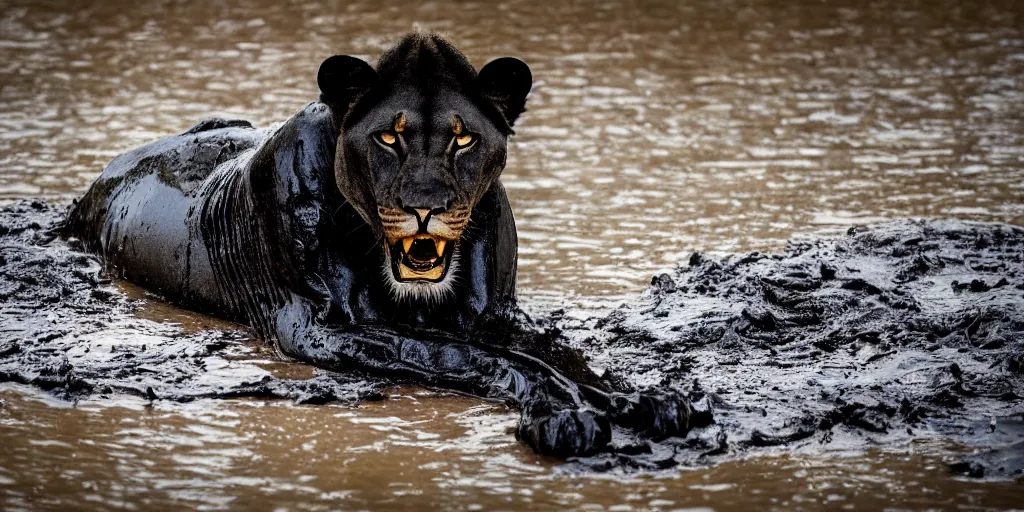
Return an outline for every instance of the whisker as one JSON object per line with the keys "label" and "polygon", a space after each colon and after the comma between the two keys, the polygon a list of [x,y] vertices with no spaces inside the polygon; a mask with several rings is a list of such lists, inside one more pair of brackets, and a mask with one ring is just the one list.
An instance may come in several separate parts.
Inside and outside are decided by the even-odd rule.
{"label": "whisker", "polygon": [[368,227],[364,224],[358,224],[342,236],[347,237],[351,235],[361,229],[365,227]]}
{"label": "whisker", "polygon": [[383,240],[383,236],[377,238],[375,242],[370,248],[364,255],[364,257],[369,255],[370,253],[380,245]]}

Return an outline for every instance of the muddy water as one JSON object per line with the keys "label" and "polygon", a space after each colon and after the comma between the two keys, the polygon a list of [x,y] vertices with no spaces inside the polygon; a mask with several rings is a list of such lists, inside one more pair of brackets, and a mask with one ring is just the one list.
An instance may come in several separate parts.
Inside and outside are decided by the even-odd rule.
{"label": "muddy water", "polygon": [[1009,482],[981,484],[950,478],[942,463],[919,453],[834,454],[828,458],[775,456],[724,464],[711,469],[675,471],[670,474],[628,475],[560,474],[507,434],[515,416],[468,398],[427,398],[413,390],[402,390],[389,401],[350,408],[242,401],[175,404],[120,400],[114,406],[97,399],[72,408],[60,403],[41,404],[47,397],[0,390],[0,459],[35,463],[0,470],[0,488],[5,491],[4,508],[82,503],[98,507],[150,509],[186,504],[204,508],[325,510],[343,508],[403,509],[432,507],[467,509],[521,508],[640,509],[710,508],[724,510],[807,507],[817,505],[877,510],[887,505],[908,508],[960,505],[983,507],[1019,507],[1020,485]]}
{"label": "muddy water", "polygon": [[[79,195],[113,155],[157,137],[183,130],[208,114],[245,117],[261,125],[282,120],[316,95],[315,68],[325,56],[343,51],[371,59],[407,30],[442,31],[478,65],[499,55],[516,55],[530,63],[538,82],[514,142],[505,178],[520,229],[520,294],[533,307],[605,307],[640,289],[652,271],[683,259],[693,250],[777,249],[789,238],[897,216],[940,216],[1024,223],[1024,8],[1016,0],[977,2],[814,2],[703,0],[692,2],[444,2],[417,4],[370,2],[169,2],[1,0],[0,30],[0,197]],[[873,508],[891,499],[904,506],[1011,505],[1019,486],[952,481],[924,445],[917,454],[853,454],[752,460],[698,471],[639,477],[562,475],[551,461],[538,460],[506,435],[514,417],[473,400],[430,397],[405,389],[395,400],[349,409],[235,401],[151,406],[115,398],[67,408],[21,390],[6,390],[0,408],[0,481],[5,508],[44,503],[57,506],[88,500],[113,507],[139,502],[224,506],[287,504],[309,508],[391,506],[427,501],[443,506],[622,505],[637,508],[791,506]],[[142,314],[189,328],[232,328],[155,302]]]}

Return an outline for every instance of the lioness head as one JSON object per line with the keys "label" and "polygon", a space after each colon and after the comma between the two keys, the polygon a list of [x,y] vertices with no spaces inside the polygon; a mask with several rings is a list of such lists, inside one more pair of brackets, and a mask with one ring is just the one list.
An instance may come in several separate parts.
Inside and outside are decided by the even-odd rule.
{"label": "lioness head", "polygon": [[383,241],[386,278],[398,296],[433,296],[450,289],[458,259],[461,238],[475,206],[505,167],[508,136],[517,117],[522,113],[533,80],[528,65],[515,58],[501,58],[488,63],[478,73],[460,52],[437,35],[410,35],[382,56],[375,70],[362,60],[348,56],[332,56],[321,65],[318,78],[323,100],[332,105],[339,132],[335,171],[338,188]]}

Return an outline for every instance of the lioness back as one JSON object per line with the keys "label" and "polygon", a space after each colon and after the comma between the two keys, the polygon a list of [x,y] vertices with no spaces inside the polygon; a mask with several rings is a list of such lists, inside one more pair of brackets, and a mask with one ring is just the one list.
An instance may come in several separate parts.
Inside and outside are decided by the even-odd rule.
{"label": "lioness back", "polygon": [[213,120],[203,121],[183,134],[164,138],[118,156],[107,165],[99,177],[69,213],[65,229],[68,235],[79,238],[87,250],[101,254],[108,269],[115,277],[124,278],[175,302],[197,303],[203,307],[223,304],[213,278],[207,252],[198,233],[194,213],[202,198],[198,192],[219,167],[233,167],[266,138],[271,130],[255,130],[246,122]]}

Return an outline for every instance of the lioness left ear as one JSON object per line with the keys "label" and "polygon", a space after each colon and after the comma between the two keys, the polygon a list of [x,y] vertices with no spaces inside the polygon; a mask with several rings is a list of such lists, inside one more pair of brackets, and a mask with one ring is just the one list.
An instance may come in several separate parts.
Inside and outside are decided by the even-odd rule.
{"label": "lioness left ear", "polygon": [[489,62],[480,70],[477,80],[478,88],[481,96],[495,104],[502,113],[510,127],[525,109],[526,96],[530,91],[532,84],[532,75],[528,66],[521,60],[510,57],[504,57]]}
{"label": "lioness left ear", "polygon": [[318,85],[323,95],[330,101],[347,106],[354,100],[356,96],[375,82],[377,77],[376,73],[370,65],[361,59],[347,55],[336,55],[324,60],[319,69],[317,79]]}

